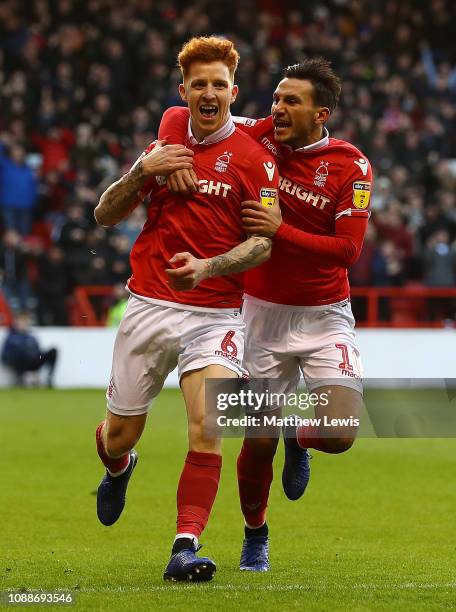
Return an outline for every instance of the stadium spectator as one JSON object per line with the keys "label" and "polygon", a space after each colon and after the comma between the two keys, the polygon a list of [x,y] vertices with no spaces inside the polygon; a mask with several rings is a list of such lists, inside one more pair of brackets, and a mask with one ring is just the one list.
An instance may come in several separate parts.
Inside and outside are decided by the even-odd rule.
{"label": "stadium spectator", "polygon": [[29,325],[29,317],[27,313],[21,313],[16,318],[6,337],[2,350],[1,359],[3,364],[14,372],[17,386],[23,386],[25,381],[25,375],[30,372],[38,372],[41,368],[45,367],[47,371],[46,378],[46,382],[47,386],[52,387],[55,367],[57,362],[58,352],[56,348],[52,348],[46,351],[41,349],[38,342],[30,330]]}
{"label": "stadium spectator", "polygon": [[373,256],[373,260],[372,264],[373,270],[373,286],[402,286],[404,279],[404,271],[401,254],[392,240],[384,240],[377,248]]}
{"label": "stadium spectator", "polygon": [[9,229],[4,234],[3,239],[0,244],[0,280],[3,293],[11,309],[16,312],[26,309],[30,306],[32,297],[27,267],[28,260],[31,254],[31,249],[20,235],[15,230]]}
{"label": "stadium spectator", "polygon": [[429,238],[424,255],[425,267],[424,278],[425,282],[428,286],[441,287],[454,287],[455,281],[456,249],[450,245],[450,239],[448,231],[441,230],[436,232]]}
{"label": "stadium spectator", "polygon": [[410,257],[413,252],[413,241],[411,233],[405,225],[400,212],[400,203],[395,201],[390,204],[388,210],[378,214],[375,219],[375,226],[380,240],[387,240],[393,244],[395,248],[397,256],[403,261]]}
{"label": "stadium spectator", "polygon": [[68,295],[69,287],[68,269],[65,263],[63,251],[57,246],[52,245],[49,250],[41,254],[38,259],[38,271],[36,289],[38,304],[37,310],[38,322],[40,325],[63,326],[68,325],[68,316],[66,306],[66,300]]}
{"label": "stadium spectator", "polygon": [[6,147],[0,141],[0,207],[2,211],[3,222],[6,229],[16,231],[23,236],[29,234],[32,228],[33,213],[37,200],[38,181],[33,171],[27,164],[25,160],[25,149],[19,144],[11,144],[9,156],[6,152]]}
{"label": "stadium spectator", "polygon": [[[454,287],[456,278],[455,272],[456,268],[456,252],[455,245],[450,245],[450,237],[447,230],[443,229],[434,233],[428,240],[424,254],[424,282],[430,287]],[[435,298],[428,300],[429,306],[430,316],[432,320],[447,319],[454,317],[455,312],[454,301],[448,298]]]}
{"label": "stadium spectator", "polygon": [[146,215],[145,210],[143,206],[140,206],[134,210],[128,218],[119,224],[117,228],[119,232],[129,240],[130,250],[143,227],[146,220]]}
{"label": "stadium spectator", "polygon": [[69,207],[66,220],[60,230],[60,233],[58,241],[60,247],[68,253],[79,248],[85,239],[85,232],[89,227],[89,223],[85,216],[85,209],[81,206],[76,204]]}
{"label": "stadium spectator", "polygon": [[[390,240],[384,240],[377,248],[373,256],[372,269],[373,267],[373,285],[381,287],[400,286],[404,285],[404,272],[403,257],[394,242]],[[381,297],[379,301],[379,308],[380,320],[385,321],[389,321],[391,314],[391,307],[389,297]]]}
{"label": "stadium spectator", "polygon": [[33,143],[43,156],[42,172],[45,177],[50,171],[63,171],[68,168],[70,151],[74,143],[74,138],[72,132],[68,129],[53,125],[43,134],[32,132],[31,137]]}

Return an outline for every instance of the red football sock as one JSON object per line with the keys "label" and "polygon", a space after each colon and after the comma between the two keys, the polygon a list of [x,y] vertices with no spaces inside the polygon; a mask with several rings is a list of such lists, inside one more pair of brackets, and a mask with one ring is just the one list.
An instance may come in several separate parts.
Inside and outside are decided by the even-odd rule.
{"label": "red football sock", "polygon": [[177,534],[184,533],[191,533],[198,539],[206,525],[217,493],[220,477],[222,461],[222,456],[212,453],[205,453],[189,451],[186,458],[185,463],[179,482],[177,493]]}
{"label": "red football sock", "polygon": [[237,467],[238,483],[241,508],[245,521],[249,527],[259,527],[264,524],[265,519],[270,487],[273,479],[273,464],[274,452],[269,456],[261,456],[254,454],[247,440],[244,440],[237,462]]}
{"label": "red football sock", "polygon": [[321,438],[320,434],[319,427],[314,425],[302,425],[297,427],[296,434],[297,432],[297,440],[300,447],[304,449],[309,448],[325,452],[326,448],[325,439]]}
{"label": "red football sock", "polygon": [[105,421],[103,421],[98,427],[96,431],[96,443],[98,454],[102,462],[109,472],[115,474],[124,470],[128,466],[130,459],[130,454],[128,453],[118,458],[110,458],[106,452],[102,438],[102,432],[105,425]]}

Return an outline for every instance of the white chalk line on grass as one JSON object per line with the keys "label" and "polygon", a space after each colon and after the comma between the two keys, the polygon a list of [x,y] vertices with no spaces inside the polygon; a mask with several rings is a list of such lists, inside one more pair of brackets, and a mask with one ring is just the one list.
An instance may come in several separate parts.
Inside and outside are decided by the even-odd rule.
{"label": "white chalk line on grass", "polygon": [[116,587],[84,588],[78,589],[77,593],[119,593],[123,592],[128,593],[155,592],[164,591],[162,592],[184,589],[202,588],[207,591],[250,591],[324,591],[333,589],[346,591],[353,590],[377,590],[382,591],[386,590],[441,589],[456,589],[456,582],[439,584],[429,583],[367,584],[356,584],[348,586],[329,584],[327,586],[317,585],[303,585],[299,584],[281,585],[236,585],[230,584],[222,585],[214,584],[208,585],[192,584],[155,585],[140,587]]}

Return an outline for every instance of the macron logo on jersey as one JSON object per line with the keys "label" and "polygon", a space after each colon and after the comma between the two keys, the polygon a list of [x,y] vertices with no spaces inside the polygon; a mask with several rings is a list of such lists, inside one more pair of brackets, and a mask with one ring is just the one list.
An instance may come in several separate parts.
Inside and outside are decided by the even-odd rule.
{"label": "macron logo on jersey", "polygon": [[366,176],[368,172],[368,164],[367,160],[363,158],[358,158],[360,159],[354,160],[354,164],[355,164],[361,169],[363,176]]}
{"label": "macron logo on jersey", "polygon": [[291,181],[291,180],[280,176],[279,183],[279,189],[291,195],[295,196],[301,201],[309,203],[313,206],[322,210],[323,210],[330,201],[330,199],[325,197],[320,194],[316,194],[311,191],[307,191],[300,185]]}
{"label": "macron logo on jersey", "polygon": [[268,177],[269,181],[272,181],[274,176],[275,170],[275,164],[270,161],[262,163]]}
{"label": "macron logo on jersey", "polygon": [[261,142],[274,156],[278,156],[278,150],[276,146],[266,137],[263,137],[261,141]]}

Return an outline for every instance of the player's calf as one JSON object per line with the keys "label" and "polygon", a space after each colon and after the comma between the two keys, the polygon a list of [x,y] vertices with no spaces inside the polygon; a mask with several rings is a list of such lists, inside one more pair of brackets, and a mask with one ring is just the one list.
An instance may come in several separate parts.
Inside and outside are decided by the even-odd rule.
{"label": "player's calf", "polygon": [[[124,508],[126,500],[126,492],[129,481],[138,459],[136,452],[131,449],[134,443],[139,439],[145,423],[146,415],[140,415],[140,417],[131,417],[132,421],[108,413],[108,419],[100,424],[96,431],[96,442],[98,455],[106,468],[106,472],[97,490],[97,516],[102,524],[109,526],[116,522],[120,516]],[[120,440],[119,444],[113,444],[113,440]],[[125,426],[128,421],[129,426]]]}
{"label": "player's calf", "polygon": [[264,525],[266,518],[266,511],[271,483],[273,478],[273,461],[278,441],[274,438],[245,438],[237,462],[237,475],[241,508],[246,524],[254,527]]}
{"label": "player's calf", "polygon": [[128,454],[134,447],[140,438],[145,426],[147,414],[124,416],[114,414],[108,411],[104,429],[102,436],[106,452],[109,457],[116,458]]}
{"label": "player's calf", "polygon": [[117,454],[112,452],[112,449],[107,450],[106,431],[106,422],[102,422],[98,427],[96,431],[96,445],[98,454],[103,464],[111,475],[116,475],[122,473],[127,468],[129,461],[129,456],[128,452],[124,452]]}
{"label": "player's calf", "polygon": [[325,451],[330,454],[339,454],[345,452],[351,448],[355,440],[355,437],[345,437],[329,438],[329,437],[324,439]]}

